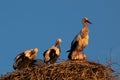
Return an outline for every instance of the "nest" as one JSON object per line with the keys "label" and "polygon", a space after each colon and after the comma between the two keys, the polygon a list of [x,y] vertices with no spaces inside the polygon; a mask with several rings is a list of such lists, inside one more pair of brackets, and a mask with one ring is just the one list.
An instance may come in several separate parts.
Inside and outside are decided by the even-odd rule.
{"label": "nest", "polygon": [[87,61],[82,61],[78,60],[74,61],[68,60],[66,61],[53,64],[44,64],[37,66],[33,66],[29,68],[27,68],[20,70],[16,70],[10,73],[2,75],[0,78],[0,80],[112,80],[113,76],[112,78],[112,69],[105,66],[101,64],[93,62]]}

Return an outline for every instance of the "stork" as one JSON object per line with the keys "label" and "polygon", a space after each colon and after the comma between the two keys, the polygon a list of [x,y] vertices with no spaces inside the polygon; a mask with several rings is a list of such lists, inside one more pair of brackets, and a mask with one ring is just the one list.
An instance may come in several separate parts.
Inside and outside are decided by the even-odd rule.
{"label": "stork", "polygon": [[[68,56],[69,59],[82,59],[86,58],[85,54],[84,53],[84,48],[88,45],[89,35],[89,30],[87,24],[87,23],[92,24],[88,19],[88,17],[87,19],[86,17],[82,19],[83,28],[82,29],[75,37],[71,43],[71,49],[66,52],[70,52]],[[83,55],[83,57],[79,57],[82,55]],[[79,53],[82,52],[82,54]],[[77,55],[76,56],[76,54],[77,54]]]}
{"label": "stork", "polygon": [[19,70],[30,66],[28,65],[32,63],[34,58],[36,57],[38,52],[38,48],[33,48],[35,49],[26,50],[23,52],[19,54],[15,57],[15,60],[13,66],[14,69],[19,69]]}
{"label": "stork", "polygon": [[55,63],[59,56],[61,51],[60,50],[60,44],[62,40],[61,40],[59,37],[56,41],[55,45],[48,49],[43,53],[44,58],[44,62],[47,64],[50,63],[51,64]]}

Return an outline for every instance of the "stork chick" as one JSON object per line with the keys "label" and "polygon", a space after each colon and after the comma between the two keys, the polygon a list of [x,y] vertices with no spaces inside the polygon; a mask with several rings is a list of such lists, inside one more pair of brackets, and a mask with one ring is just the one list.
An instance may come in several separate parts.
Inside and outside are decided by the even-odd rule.
{"label": "stork chick", "polygon": [[35,49],[26,50],[23,52],[19,54],[15,57],[15,60],[13,66],[14,69],[22,69],[30,66],[28,65],[31,63],[32,63],[34,58],[36,57],[38,52],[38,48],[33,48]]}
{"label": "stork chick", "polygon": [[48,64],[50,61],[51,64],[55,63],[59,56],[61,51],[60,50],[60,44],[62,40],[61,40],[59,37],[56,41],[55,45],[48,49],[43,53],[44,58],[44,62]]}

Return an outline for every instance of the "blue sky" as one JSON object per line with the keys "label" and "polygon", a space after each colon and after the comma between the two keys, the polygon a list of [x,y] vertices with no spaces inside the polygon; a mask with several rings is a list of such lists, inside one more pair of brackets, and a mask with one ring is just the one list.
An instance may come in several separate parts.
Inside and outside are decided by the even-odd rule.
{"label": "blue sky", "polygon": [[120,62],[119,54],[120,54],[120,23],[120,4],[119,6],[120,1],[118,0],[65,0],[24,0],[15,0],[9,1],[11,0],[4,1],[6,0],[1,0],[0,3],[0,56],[0,74],[4,74],[4,73],[13,71],[12,64],[13,66],[14,59],[16,55],[24,51],[25,50],[37,47],[39,50],[37,58],[43,59],[43,52],[54,44],[56,39],[58,38],[62,38],[61,49],[61,53],[60,58],[67,59],[68,53],[65,52],[70,48],[70,46],[71,42],[76,34],[80,31],[83,26],[82,25],[81,20],[83,17],[87,17],[93,24],[89,24],[90,34],[89,45],[85,48],[85,52],[89,60],[95,61],[99,60],[101,64],[102,63],[105,63],[106,58],[110,57],[109,56],[110,50],[112,47],[112,57],[113,61],[118,62]]}

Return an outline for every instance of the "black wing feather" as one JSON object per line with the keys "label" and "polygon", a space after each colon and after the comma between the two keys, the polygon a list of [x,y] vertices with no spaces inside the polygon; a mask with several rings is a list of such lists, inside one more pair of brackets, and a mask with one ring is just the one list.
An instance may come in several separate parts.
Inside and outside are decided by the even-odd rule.
{"label": "black wing feather", "polygon": [[53,49],[51,49],[50,52],[49,56],[50,54],[50,63],[55,63],[58,58],[58,55],[57,55],[55,50]]}

